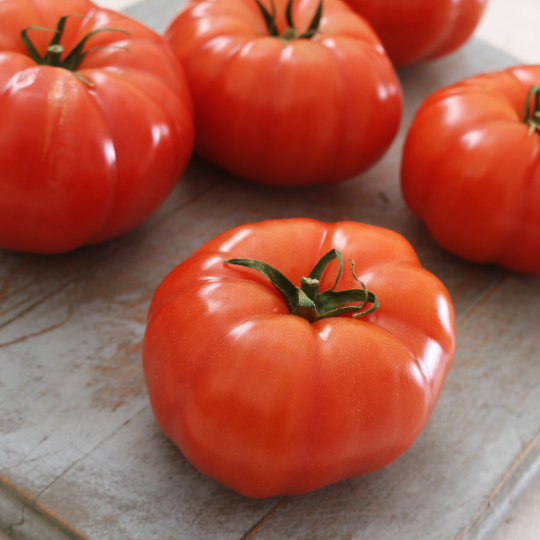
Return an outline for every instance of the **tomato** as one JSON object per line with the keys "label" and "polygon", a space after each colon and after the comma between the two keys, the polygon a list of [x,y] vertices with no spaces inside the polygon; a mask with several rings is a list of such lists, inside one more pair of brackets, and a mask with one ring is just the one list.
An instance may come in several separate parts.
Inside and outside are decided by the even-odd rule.
{"label": "tomato", "polygon": [[461,46],[471,35],[476,27],[484,11],[488,0],[346,0],[351,7],[370,22],[381,39],[388,54],[396,66],[402,66],[417,61],[434,59],[449,53]]}
{"label": "tomato", "polygon": [[[428,422],[453,358],[455,345],[453,305],[445,288],[435,276],[421,267],[412,247],[398,232],[354,222],[327,224],[310,219],[298,218],[243,225],[221,234],[198,249],[166,278],[154,295],[149,312],[143,350],[144,370],[151,404],[159,426],[196,468],[240,493],[256,498],[303,493],[340,480],[381,468],[405,452]],[[343,266],[341,253],[355,262]],[[276,281],[279,289],[270,282],[268,274]]]}
{"label": "tomato", "polygon": [[[540,66],[523,66],[467,79],[431,95],[419,109],[408,134],[404,148],[402,166],[402,189],[406,202],[414,213],[424,221],[436,241],[447,250],[470,261],[496,264],[511,270],[540,276],[540,106],[536,84],[540,83]],[[525,110],[528,101],[534,106]]]}
{"label": "tomato", "polygon": [[[86,0],[0,0],[0,200],[0,246],[7,249],[46,253],[64,252],[85,244],[98,242],[121,234],[137,226],[151,214],[170,192],[187,165],[193,147],[193,114],[191,100],[184,75],[166,41],[148,28],[119,13],[99,8]],[[81,52],[68,56],[87,35]]]}
{"label": "tomato", "polygon": [[185,70],[194,101],[196,133],[195,150],[199,155],[243,178],[272,185],[293,186],[340,181],[354,176],[371,166],[383,155],[395,136],[401,116],[402,100],[399,82],[390,62],[370,26],[339,0],[325,0],[320,20],[316,0],[298,0],[291,6],[290,18],[286,20],[286,0],[275,0],[275,18],[254,0],[200,0],[191,2],[169,27],[165,35]]}

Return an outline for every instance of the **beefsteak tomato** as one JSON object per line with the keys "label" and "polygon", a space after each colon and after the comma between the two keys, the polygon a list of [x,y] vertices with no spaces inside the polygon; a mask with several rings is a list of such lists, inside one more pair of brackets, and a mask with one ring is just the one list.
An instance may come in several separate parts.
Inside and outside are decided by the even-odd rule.
{"label": "beefsteak tomato", "polygon": [[[455,345],[453,305],[445,288],[435,276],[421,267],[412,247],[402,236],[389,230],[354,222],[327,224],[310,219],[298,218],[243,225],[223,233],[199,248],[167,277],[155,293],[149,312],[143,350],[143,364],[150,399],[157,422],[196,468],[242,494],[258,498],[307,492],[348,477],[379,469],[395,459],[409,447],[428,422],[453,358]],[[342,253],[356,262],[344,271]]]}
{"label": "beefsteak tomato", "polygon": [[7,249],[46,253],[58,253],[119,235],[138,225],[149,216],[170,192],[187,165],[193,147],[193,114],[191,100],[183,72],[165,40],[143,25],[116,12],[99,8],[87,0],[0,0],[0,190],[0,246]]}
{"label": "beefsteak tomato", "polygon": [[540,87],[540,66],[522,66],[495,73],[475,76],[432,94],[419,109],[408,134],[404,147],[401,176],[404,198],[413,212],[424,221],[436,241],[447,250],[470,261],[497,264],[511,270],[540,276]]}
{"label": "beefsteak tomato", "polygon": [[184,68],[194,100],[196,133],[195,152],[240,177],[272,185],[291,186],[341,181],[364,171],[380,158],[393,140],[400,121],[402,102],[398,78],[377,37],[366,22],[339,0],[325,0],[318,5],[316,0],[302,0],[286,5],[286,0],[275,0],[275,16],[256,0],[195,0],[174,20],[165,35]]}
{"label": "beefsteak tomato", "polygon": [[452,52],[466,42],[473,32],[480,20],[488,0],[344,0],[357,12],[369,21],[382,41],[386,50],[396,67],[423,60],[430,60]]}

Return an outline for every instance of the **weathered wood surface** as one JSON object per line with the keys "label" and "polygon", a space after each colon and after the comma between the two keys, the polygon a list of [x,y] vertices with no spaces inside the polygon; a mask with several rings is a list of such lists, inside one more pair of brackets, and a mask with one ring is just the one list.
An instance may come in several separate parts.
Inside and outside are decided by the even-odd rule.
{"label": "weathered wood surface", "polygon": [[[511,504],[540,469],[540,279],[508,273],[494,267],[469,264],[441,251],[405,206],[399,192],[398,173],[403,136],[420,101],[437,88],[474,73],[509,66],[514,60],[476,40],[445,60],[401,70],[406,106],[400,136],[378,166],[360,177],[336,186],[280,190],[243,182],[196,158],[169,199],[147,223],[120,239],[57,257],[42,257],[0,251],[0,529],[9,527],[15,539],[157,540],[325,539],[480,540],[489,538]],[[430,425],[406,454],[382,471],[338,483],[308,495],[258,501],[241,497],[196,471],[161,433],[153,420],[142,376],[140,351],[149,299],[164,276],[204,241],[235,225],[274,217],[308,216],[328,222],[349,219],[381,225],[399,231],[413,243],[424,265],[443,280],[455,301],[458,326],[458,353]],[[161,31],[181,2],[149,0],[127,11]]]}

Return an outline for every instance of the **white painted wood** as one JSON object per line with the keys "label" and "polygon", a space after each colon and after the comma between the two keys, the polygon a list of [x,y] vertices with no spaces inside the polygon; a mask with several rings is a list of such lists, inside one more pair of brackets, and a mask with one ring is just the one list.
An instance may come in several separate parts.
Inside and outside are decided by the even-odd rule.
{"label": "white painted wood", "polygon": [[[459,261],[438,248],[404,206],[397,182],[400,151],[404,133],[418,104],[430,91],[476,72],[501,68],[515,61],[479,42],[473,42],[457,54],[441,61],[400,70],[407,104],[401,134],[384,160],[368,174],[341,185],[285,192],[239,181],[196,158],[172,196],[144,226],[121,239],[60,257],[47,258],[0,252],[0,277],[5,279],[0,325],[0,476],[19,490],[21,499],[91,540],[239,539],[432,539],[453,540],[458,536],[486,540],[475,526],[494,515],[501,521],[505,488],[518,495],[523,489],[515,464],[540,453],[533,443],[540,429],[539,280]],[[168,271],[205,240],[233,225],[267,218],[305,215],[328,221],[354,219],[395,228],[411,240],[424,264],[444,281],[454,298],[458,319],[459,353],[430,425],[408,453],[383,471],[343,482],[301,497],[255,501],[240,497],[194,470],[157,429],[148,406],[140,364],[140,349],[146,310],[154,289]],[[129,8],[129,12],[162,29],[181,2],[152,0]],[[13,534],[27,534],[17,523],[17,506],[4,511],[0,503],[0,518],[11,520]],[[39,518],[28,512],[25,530],[38,526]]]}

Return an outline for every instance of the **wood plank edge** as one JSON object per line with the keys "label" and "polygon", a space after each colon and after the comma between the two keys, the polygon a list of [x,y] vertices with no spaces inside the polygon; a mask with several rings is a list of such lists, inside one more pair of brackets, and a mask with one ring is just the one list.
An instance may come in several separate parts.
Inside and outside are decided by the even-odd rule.
{"label": "wood plank edge", "polygon": [[455,540],[490,540],[511,511],[515,504],[540,475],[540,431],[535,437],[524,449],[473,517],[470,524],[459,533]]}
{"label": "wood plank edge", "polygon": [[9,485],[4,479],[0,478],[0,530],[7,532],[15,540],[88,540],[85,536],[73,530],[40,508],[34,503]]}

